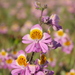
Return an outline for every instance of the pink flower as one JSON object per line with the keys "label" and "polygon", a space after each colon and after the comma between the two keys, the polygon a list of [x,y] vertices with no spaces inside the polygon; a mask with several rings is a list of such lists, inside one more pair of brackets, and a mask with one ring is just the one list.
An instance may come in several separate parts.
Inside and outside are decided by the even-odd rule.
{"label": "pink flower", "polygon": [[61,44],[62,48],[62,51],[68,54],[70,54],[73,48],[73,46],[74,46],[72,41],[66,33],[65,34],[61,28],[60,30],[58,30],[55,34],[55,41],[56,41]]}
{"label": "pink flower", "polygon": [[48,60],[49,64],[51,67],[55,67],[56,65],[56,59],[54,58],[49,58]]}
{"label": "pink flower", "polygon": [[25,35],[22,39],[23,39],[22,42],[22,43],[29,44],[31,44],[27,46],[25,50],[26,50],[27,53],[34,52],[38,52],[42,51],[44,53],[48,51],[48,48],[47,43],[51,42],[51,38],[49,34],[47,33],[43,33],[42,28],[39,24],[37,24],[33,26],[30,31],[30,34]]}
{"label": "pink flower", "polygon": [[18,53],[18,56],[16,60],[11,64],[13,65],[11,65],[13,69],[11,73],[13,75],[19,75],[17,74],[24,75],[31,75],[28,65],[29,66],[28,62],[27,64],[26,56],[22,50]]}
{"label": "pink flower", "polygon": [[11,65],[14,61],[14,59],[13,58],[8,56],[5,61],[6,66],[10,71],[12,69]]}
{"label": "pink flower", "polygon": [[71,39],[68,38],[70,37],[65,37],[67,38],[63,38],[62,41],[62,51],[68,54],[70,54],[74,46],[73,41],[72,43]]}

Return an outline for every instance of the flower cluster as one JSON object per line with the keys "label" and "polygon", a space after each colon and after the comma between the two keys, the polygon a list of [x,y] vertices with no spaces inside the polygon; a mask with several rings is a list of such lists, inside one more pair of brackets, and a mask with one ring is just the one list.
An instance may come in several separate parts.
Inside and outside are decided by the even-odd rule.
{"label": "flower cluster", "polygon": [[[15,75],[21,74],[19,75],[42,75],[40,74],[47,75],[53,75],[54,73],[54,71],[51,71],[47,69],[48,65],[52,65],[50,66],[54,67],[56,63],[56,60],[52,58],[51,58],[47,60],[45,54],[46,56],[46,53],[53,49],[55,49],[61,46],[61,44],[53,39],[49,33],[48,32],[44,32],[42,26],[42,24],[46,24],[50,26],[52,26],[53,29],[59,31],[57,30],[61,30],[63,28],[58,24],[59,20],[59,17],[55,14],[53,15],[49,18],[48,16],[44,16],[42,15],[45,8],[46,10],[47,6],[46,5],[42,7],[41,5],[36,3],[36,7],[37,9],[42,10],[40,20],[40,24],[35,24],[35,25],[31,27],[30,32],[29,34],[24,35],[22,39],[22,43],[27,44],[29,45],[25,48],[25,52],[22,50],[18,52],[18,55],[16,61],[15,59],[12,65],[11,65],[13,69],[11,73],[12,73],[12,75],[16,74]],[[40,59],[37,59],[33,60],[34,54],[36,53],[40,53]],[[27,54],[24,53],[27,52],[25,53],[30,53],[32,52],[31,58],[28,60],[27,58]],[[38,5],[38,8],[37,7]]]}
{"label": "flower cluster", "polygon": [[74,45],[72,41],[67,33],[68,32],[64,32],[63,29],[62,29],[58,30],[58,31],[54,33],[55,39],[55,41],[59,42],[62,46],[61,47],[63,52],[68,53],[66,54],[70,54],[72,50]]}

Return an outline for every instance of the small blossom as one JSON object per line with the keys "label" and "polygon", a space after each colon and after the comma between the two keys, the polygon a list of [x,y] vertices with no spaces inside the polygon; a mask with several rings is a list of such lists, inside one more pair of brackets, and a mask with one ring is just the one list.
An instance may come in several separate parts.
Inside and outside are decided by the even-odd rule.
{"label": "small blossom", "polygon": [[17,59],[13,62],[11,66],[13,67],[11,68],[14,68],[11,73],[13,75],[19,75],[17,74],[24,75],[31,75],[28,65],[26,57],[23,51],[21,50],[18,54],[18,55]]}
{"label": "small blossom", "polygon": [[27,53],[34,52],[40,52],[40,51],[44,52],[44,53],[48,51],[48,49],[47,42],[48,44],[51,40],[51,38],[49,34],[47,33],[43,33],[41,26],[38,24],[37,24],[33,26],[30,31],[30,34],[25,35],[22,39],[23,39],[22,42],[22,43],[29,44],[31,44],[26,47],[26,51]]}
{"label": "small blossom", "polygon": [[49,64],[51,67],[55,67],[56,65],[56,59],[54,58],[49,58],[48,60]]}
{"label": "small blossom", "polygon": [[67,72],[66,75],[75,75],[75,70],[73,69],[71,69],[70,72]]}
{"label": "small blossom", "polygon": [[59,30],[63,28],[58,24],[59,22],[59,18],[56,14],[52,14],[49,18],[49,16],[46,16],[42,17],[42,22],[48,25],[51,25],[52,26],[54,30]]}

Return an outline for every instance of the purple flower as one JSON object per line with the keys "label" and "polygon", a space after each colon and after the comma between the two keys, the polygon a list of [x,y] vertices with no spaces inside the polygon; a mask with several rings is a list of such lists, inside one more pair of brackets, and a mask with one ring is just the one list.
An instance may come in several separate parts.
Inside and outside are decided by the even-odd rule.
{"label": "purple flower", "polygon": [[41,52],[45,53],[49,50],[48,49],[47,43],[51,42],[51,38],[49,34],[47,33],[43,33],[42,28],[39,24],[37,24],[33,26],[30,31],[30,34],[25,35],[22,39],[23,39],[22,42],[22,43],[29,44],[31,44],[27,46],[25,50],[26,50],[27,53],[34,52],[38,52],[43,51]]}
{"label": "purple flower", "polygon": [[51,71],[47,69],[42,69],[44,70],[39,71],[35,74],[33,75],[53,75],[54,73],[54,71]]}
{"label": "purple flower", "polygon": [[52,42],[48,44],[49,48],[51,49],[55,49],[62,46],[61,45],[61,44],[54,40],[52,40]]}
{"label": "purple flower", "polygon": [[42,22],[43,22],[48,25],[51,25],[52,26],[54,30],[59,30],[63,28],[58,24],[59,22],[59,18],[56,14],[52,14],[49,18],[49,16],[43,16],[42,18]]}

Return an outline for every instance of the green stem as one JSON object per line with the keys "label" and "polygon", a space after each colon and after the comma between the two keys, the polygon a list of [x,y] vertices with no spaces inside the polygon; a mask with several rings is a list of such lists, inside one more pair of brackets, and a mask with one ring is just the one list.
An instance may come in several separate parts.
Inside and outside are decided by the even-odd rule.
{"label": "green stem", "polygon": [[29,63],[32,63],[33,58],[34,54],[34,52],[33,52],[30,59]]}
{"label": "green stem", "polygon": [[42,25],[42,21],[41,21],[43,14],[44,9],[42,8],[40,19],[40,25]]}

